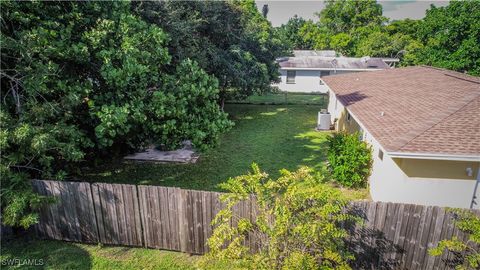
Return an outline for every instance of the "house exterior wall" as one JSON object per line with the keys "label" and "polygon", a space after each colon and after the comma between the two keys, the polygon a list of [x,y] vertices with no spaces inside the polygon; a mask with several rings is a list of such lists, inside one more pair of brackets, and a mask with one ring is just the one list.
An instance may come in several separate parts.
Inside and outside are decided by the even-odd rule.
{"label": "house exterior wall", "polygon": [[361,127],[355,119],[350,115],[350,119],[348,119],[348,112],[345,108],[336,98],[335,94],[331,91],[329,91],[329,104],[327,109],[329,113],[330,111],[332,124],[334,124],[337,131],[345,131],[349,133],[359,132],[363,131]]}
{"label": "house exterior wall", "polygon": [[342,112],[346,111],[345,110],[344,106],[338,101],[334,92],[332,91],[328,91],[329,98],[329,102],[327,107],[327,111],[331,114],[331,120],[333,125],[335,121],[334,120],[339,118]]}
{"label": "house exterior wall", "polygon": [[337,130],[341,131],[345,131],[349,133],[362,132],[362,128],[361,127],[354,118],[350,116],[350,120],[348,117],[349,114],[347,110],[344,109],[340,114],[338,120],[337,120],[335,125]]}
{"label": "house exterior wall", "polygon": [[[422,178],[433,177],[439,179],[452,179],[475,180],[476,179],[480,162],[466,161],[442,160],[412,159],[393,158],[396,163],[408,177],[415,178]],[[468,176],[466,168],[472,168],[472,175]]]}
{"label": "house exterior wall", "polygon": [[[372,200],[379,201],[455,207],[466,208],[470,207],[478,176],[480,162],[443,160],[400,158],[392,158],[352,114],[350,122],[346,122],[346,109],[341,103],[337,101],[334,93],[330,90],[328,110],[332,116],[331,120],[337,119],[335,126],[337,131],[345,131],[350,132],[361,131],[363,135],[363,140],[367,141],[372,147],[372,155],[373,159],[372,172],[369,178],[369,187]],[[480,209],[480,187],[476,189],[477,203],[474,208]],[[467,168],[472,169],[472,176],[467,176]],[[383,151],[383,159],[379,157],[379,151]]]}
{"label": "house exterior wall", "polygon": [[[479,162],[454,161],[446,160],[432,160],[397,158],[392,158],[389,154],[382,150],[379,144],[372,138],[370,134],[366,133],[366,138],[372,146],[373,154],[373,160],[372,173],[369,179],[371,198],[375,201],[381,201],[452,207],[469,208],[473,197],[479,165]],[[473,175],[469,177],[466,171],[470,167],[473,171]],[[379,158],[379,151],[383,151],[383,160]],[[477,189],[476,196],[480,199],[480,189]],[[478,203],[475,208],[480,209]]]}
{"label": "house exterior wall", "polygon": [[[288,92],[307,93],[328,93],[328,86],[320,84],[320,70],[296,70],[296,74],[295,83],[287,83],[287,70],[283,69],[280,69],[280,77],[281,81],[277,84],[272,85],[278,87],[282,91]],[[349,73],[349,71],[336,71],[331,70],[329,75],[339,74]]]}

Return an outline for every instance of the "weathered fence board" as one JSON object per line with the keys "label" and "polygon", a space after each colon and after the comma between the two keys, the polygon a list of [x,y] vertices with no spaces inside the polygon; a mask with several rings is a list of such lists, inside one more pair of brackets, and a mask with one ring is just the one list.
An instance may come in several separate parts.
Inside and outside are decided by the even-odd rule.
{"label": "weathered fence board", "polygon": [[[352,204],[357,210],[357,214],[362,211],[365,218],[364,226],[356,225],[351,242],[355,246],[354,251],[357,258],[355,268],[369,269],[453,269],[456,261],[455,254],[451,253],[445,253],[441,256],[433,257],[428,254],[428,249],[436,246],[441,239],[450,238],[455,236],[466,241],[468,236],[455,227],[454,214],[440,207],[374,202],[356,202]],[[480,249],[469,241],[470,248]],[[475,214],[480,215],[480,211],[474,210]]]}
{"label": "weathered fence board", "polygon": [[183,190],[178,188],[153,186],[139,186],[140,211],[142,214],[142,222],[144,229],[145,246],[153,248],[166,249],[198,254],[202,254],[207,251],[206,240],[211,236],[213,229],[211,222],[222,206],[215,208],[216,203],[220,205],[219,197],[222,193],[187,190]]}
{"label": "weathered fence board", "polygon": [[[204,191],[186,190],[170,187],[125,185],[119,184],[66,182],[34,180],[33,184],[34,190],[43,195],[57,197],[57,203],[42,208],[40,212],[40,222],[35,228],[41,237],[61,240],[146,247],[179,251],[195,254],[202,254],[208,251],[207,240],[213,233],[212,221],[218,212],[225,206],[220,200],[221,193]],[[350,231],[349,246],[357,259],[352,265],[357,269],[453,269],[454,254],[445,254],[435,257],[429,256],[428,249],[437,245],[440,240],[456,236],[460,239],[466,239],[466,235],[455,227],[453,214],[439,207],[377,202],[354,202],[346,211],[362,217],[365,223],[352,226],[341,224]],[[236,224],[240,218],[256,219],[257,211],[256,198],[234,205],[231,224]],[[253,250],[258,248],[259,238],[250,232],[246,237],[245,244]],[[471,248],[480,248],[470,243]],[[480,216],[480,211],[474,212]]]}
{"label": "weathered fence board", "polygon": [[40,223],[35,227],[40,237],[62,240],[92,243],[95,243],[99,241],[92,196],[90,183],[68,182],[48,181],[34,180],[32,183],[35,191],[42,195],[55,197],[57,202],[41,209],[40,216]]}
{"label": "weathered fence board", "polygon": [[110,244],[116,244],[134,246],[143,246],[142,227],[140,217],[140,208],[138,202],[138,197],[137,190],[135,185],[114,184],[94,183],[92,187],[95,209],[98,225],[99,238],[101,243]]}

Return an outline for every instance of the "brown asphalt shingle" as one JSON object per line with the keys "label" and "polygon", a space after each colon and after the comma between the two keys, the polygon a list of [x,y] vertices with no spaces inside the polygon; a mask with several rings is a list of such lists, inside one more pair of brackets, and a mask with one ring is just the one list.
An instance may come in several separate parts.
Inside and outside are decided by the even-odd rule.
{"label": "brown asphalt shingle", "polygon": [[371,72],[352,73],[325,77],[323,79],[339,100],[365,127],[387,151],[432,154],[470,155],[480,155],[480,78],[442,69],[423,66],[419,67],[410,67]]}

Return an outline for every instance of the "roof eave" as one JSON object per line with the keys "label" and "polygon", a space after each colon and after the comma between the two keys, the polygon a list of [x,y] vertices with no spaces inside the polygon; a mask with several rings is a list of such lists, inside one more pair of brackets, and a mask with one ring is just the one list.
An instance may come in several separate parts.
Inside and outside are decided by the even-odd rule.
{"label": "roof eave", "polygon": [[347,71],[377,71],[389,69],[390,68],[380,68],[376,69],[372,68],[366,69],[354,69],[336,68],[312,68],[294,67],[280,67],[280,69],[287,70],[328,70]]}
{"label": "roof eave", "polygon": [[480,155],[465,155],[449,154],[427,153],[404,152],[387,152],[388,155],[393,158],[417,159],[442,160],[465,161],[467,161],[480,162]]}

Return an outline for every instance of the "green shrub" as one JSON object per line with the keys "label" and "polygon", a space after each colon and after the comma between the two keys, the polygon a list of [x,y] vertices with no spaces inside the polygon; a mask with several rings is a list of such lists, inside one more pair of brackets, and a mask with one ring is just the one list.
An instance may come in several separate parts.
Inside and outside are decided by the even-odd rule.
{"label": "green shrub", "polygon": [[[202,259],[199,266],[203,269],[220,269],[226,265],[231,269],[350,269],[348,261],[354,257],[345,250],[344,240],[347,235],[347,231],[338,225],[342,222],[357,220],[353,216],[344,213],[343,209],[347,205],[348,201],[340,191],[322,183],[321,179],[312,176],[310,169],[304,167],[295,172],[281,171],[281,177],[275,180],[269,179],[267,174],[261,172],[257,165],[253,164],[251,173],[230,179],[221,186],[229,192],[220,198],[227,206],[218,213],[213,222],[215,228],[211,237],[208,241],[210,250]],[[232,211],[232,207],[240,201],[247,200],[253,195],[257,203],[257,216],[250,219],[238,217]],[[243,242],[248,234],[256,236],[258,249],[252,250]]]}
{"label": "green shrub", "polygon": [[450,239],[441,240],[438,244],[438,246],[429,250],[429,254],[433,256],[441,256],[445,251],[449,252],[453,252],[457,254],[461,254],[461,257],[456,268],[460,270],[467,269],[480,269],[480,251],[472,246],[480,246],[480,218],[471,212],[464,210],[452,210],[455,214],[456,217],[455,226],[469,235],[468,241],[474,245],[467,245],[466,241],[462,241],[455,236]]}
{"label": "green shrub", "polygon": [[47,200],[32,192],[29,178],[55,179],[60,180],[97,161],[154,143],[174,148],[188,138],[196,148],[205,149],[215,144],[220,134],[232,125],[218,105],[219,95],[218,80],[201,69],[196,62],[185,59],[172,66],[168,46],[169,38],[166,32],[157,26],[147,23],[132,13],[130,2],[11,2],[1,1],[2,15],[1,34],[1,73],[2,105],[0,109],[0,165],[2,221],[7,225],[28,227],[37,221],[36,209]]}
{"label": "green shrub", "polygon": [[337,133],[328,139],[329,146],[328,155],[329,166],[333,179],[347,187],[362,187],[366,186],[368,177],[370,175],[371,163],[372,163],[371,148],[367,143],[360,140],[359,137],[359,133],[350,134],[344,133]]}

